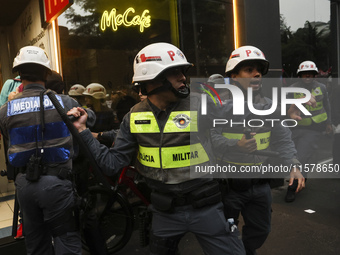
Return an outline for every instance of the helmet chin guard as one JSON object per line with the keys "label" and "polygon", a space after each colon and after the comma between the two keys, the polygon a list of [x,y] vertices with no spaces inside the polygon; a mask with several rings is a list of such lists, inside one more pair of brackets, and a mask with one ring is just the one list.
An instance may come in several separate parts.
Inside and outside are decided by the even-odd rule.
{"label": "helmet chin guard", "polygon": [[[186,86],[180,90],[176,90],[169,81],[165,78],[164,73],[169,70],[173,68],[188,68],[193,65],[187,61],[185,56],[180,49],[173,45],[168,43],[153,43],[143,48],[136,56],[134,60],[134,73],[132,82],[136,85],[151,81],[158,80],[162,82],[163,86],[158,87],[147,93],[146,95],[152,95],[158,93],[162,91],[169,90],[173,92],[177,98],[186,98],[190,94],[190,90],[188,85],[184,85]],[[144,91],[145,93],[145,85],[142,85],[141,89]]]}
{"label": "helmet chin guard", "polygon": [[184,98],[188,97],[190,93],[190,89],[188,85],[186,84],[185,83],[185,87],[183,91],[179,91],[174,88],[170,82],[166,79],[164,79],[162,83],[163,85],[154,89],[146,94],[148,96],[159,93],[159,92],[169,90],[174,93],[176,97],[180,98]]}
{"label": "helmet chin guard", "polygon": [[171,90],[175,95],[176,97],[180,98],[184,98],[188,97],[190,93],[190,89],[188,85],[186,84],[185,83],[185,87],[183,91],[179,91],[174,88],[172,87],[174,86],[171,86]]}

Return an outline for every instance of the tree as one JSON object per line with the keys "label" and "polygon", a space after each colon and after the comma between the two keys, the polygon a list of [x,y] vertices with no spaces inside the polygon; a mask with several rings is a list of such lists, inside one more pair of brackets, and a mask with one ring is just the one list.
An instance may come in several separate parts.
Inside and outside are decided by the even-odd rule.
{"label": "tree", "polygon": [[329,23],[319,23],[306,21],[304,27],[299,29],[295,32],[291,32],[290,27],[287,27],[283,15],[281,15],[280,25],[281,35],[282,57],[283,68],[289,77],[296,76],[296,71],[300,63],[305,60],[310,60],[315,62],[320,69],[325,70],[329,69],[330,43]]}
{"label": "tree", "polygon": [[283,43],[287,43],[290,38],[292,38],[292,34],[290,26],[288,27],[286,23],[286,21],[282,14],[280,14],[280,26],[281,42]]}

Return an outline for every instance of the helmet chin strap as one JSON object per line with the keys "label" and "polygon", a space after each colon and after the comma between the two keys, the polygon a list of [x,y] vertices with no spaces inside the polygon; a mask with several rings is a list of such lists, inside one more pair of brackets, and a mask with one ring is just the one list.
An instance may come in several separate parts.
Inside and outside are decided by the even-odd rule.
{"label": "helmet chin strap", "polygon": [[166,79],[164,79],[162,83],[164,85],[154,89],[146,94],[148,96],[159,93],[159,92],[168,90],[172,91],[175,95],[176,97],[181,98],[185,98],[189,96],[190,92],[189,86],[187,85],[185,85],[185,90],[183,91],[179,91],[174,88],[170,82]]}

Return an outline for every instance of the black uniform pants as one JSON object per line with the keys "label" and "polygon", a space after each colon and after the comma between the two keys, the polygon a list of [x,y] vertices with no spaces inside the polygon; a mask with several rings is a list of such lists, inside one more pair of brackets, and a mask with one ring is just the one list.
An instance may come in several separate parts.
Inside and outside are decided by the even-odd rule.
{"label": "black uniform pants", "polygon": [[[30,182],[26,180],[26,174],[18,174],[16,181],[17,192],[19,204],[23,214],[25,239],[27,254],[41,255],[82,254],[81,241],[79,232],[73,230],[54,237],[53,240],[54,245],[52,245],[52,233],[50,225],[54,220],[63,216],[67,212],[71,211],[74,206],[75,200],[71,181],[67,180],[62,180],[55,176],[50,176],[44,175],[36,182]],[[60,224],[67,224],[61,221]]]}
{"label": "black uniform pants", "polygon": [[225,214],[226,218],[233,218],[237,220],[241,212],[244,221],[244,225],[242,228],[242,239],[247,255],[251,255],[256,254],[256,249],[261,247],[269,235],[271,228],[271,206],[272,200],[270,187],[268,183],[261,184],[260,183],[251,185],[251,187],[244,191],[236,191],[232,189],[228,192],[224,198]]}
{"label": "black uniform pants", "polygon": [[242,242],[238,237],[239,231],[230,232],[229,226],[224,217],[223,210],[223,206],[221,202],[215,204],[196,209],[190,205],[175,207],[173,212],[170,213],[162,212],[156,209],[151,205],[150,208],[153,214],[152,219],[152,225],[150,249],[152,255],[173,255],[177,254],[177,247],[180,240],[188,231],[195,235],[205,254],[210,255],[217,255],[221,254],[228,255],[243,255],[245,254]]}

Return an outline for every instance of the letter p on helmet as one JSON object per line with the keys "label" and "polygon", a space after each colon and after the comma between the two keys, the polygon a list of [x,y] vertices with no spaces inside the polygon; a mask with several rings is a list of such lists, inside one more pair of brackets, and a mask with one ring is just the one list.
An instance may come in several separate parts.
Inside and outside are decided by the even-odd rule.
{"label": "letter p on helmet", "polygon": [[172,61],[174,61],[174,58],[173,58],[175,55],[176,54],[172,51],[167,51],[167,52],[169,55]]}

